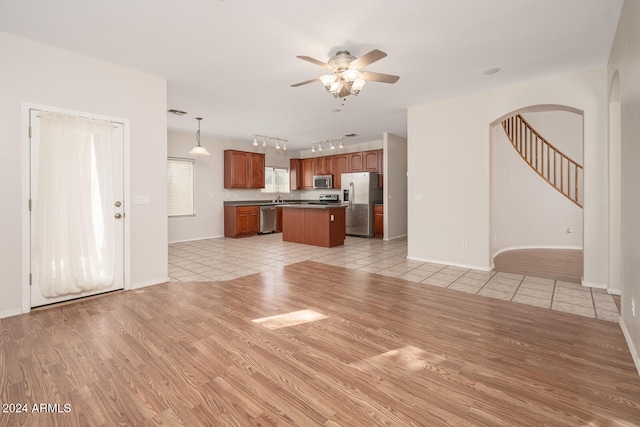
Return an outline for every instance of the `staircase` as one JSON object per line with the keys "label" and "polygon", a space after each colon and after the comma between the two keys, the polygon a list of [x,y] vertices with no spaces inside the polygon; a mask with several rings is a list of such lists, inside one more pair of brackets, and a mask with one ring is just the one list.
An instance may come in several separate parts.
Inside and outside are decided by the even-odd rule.
{"label": "staircase", "polygon": [[579,207],[583,207],[582,185],[583,181],[583,167],[570,158],[539,134],[519,113],[502,121],[502,127],[513,146],[527,164],[550,185]]}

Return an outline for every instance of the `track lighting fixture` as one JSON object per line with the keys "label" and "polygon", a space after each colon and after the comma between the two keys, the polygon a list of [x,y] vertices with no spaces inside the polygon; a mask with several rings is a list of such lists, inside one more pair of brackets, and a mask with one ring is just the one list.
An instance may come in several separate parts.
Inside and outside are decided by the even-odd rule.
{"label": "track lighting fixture", "polygon": [[282,149],[283,151],[287,151],[287,141],[286,139],[268,136],[266,135],[254,134],[253,146],[258,146],[258,138],[263,138],[262,147],[268,147],[268,141],[275,141],[275,147],[277,150]]}
{"label": "track lighting fixture", "polygon": [[331,150],[334,150],[336,147],[334,143],[335,142],[339,141],[338,149],[339,147],[340,149],[344,148],[343,143],[343,137],[340,138],[327,139],[325,140],[314,142],[312,144],[312,152],[316,151],[315,147],[318,146],[318,151],[323,151],[323,143],[328,143]]}

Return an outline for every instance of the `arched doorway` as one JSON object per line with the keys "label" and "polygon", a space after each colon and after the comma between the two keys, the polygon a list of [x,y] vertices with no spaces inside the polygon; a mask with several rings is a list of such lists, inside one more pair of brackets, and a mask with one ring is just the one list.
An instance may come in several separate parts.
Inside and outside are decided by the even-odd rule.
{"label": "arched doorway", "polygon": [[[579,165],[583,165],[583,112],[570,107],[555,105],[540,105],[527,107],[507,114],[491,124],[491,198],[490,207],[491,253],[496,269],[504,269],[502,262],[507,261],[509,272],[580,282],[583,271],[583,218],[582,199],[584,179],[581,168],[571,168],[569,159]],[[518,144],[512,144],[513,134],[508,135],[502,124],[505,119],[518,116],[523,120],[516,125],[533,128],[533,132],[529,134],[520,128],[516,129]],[[546,141],[547,145],[538,141],[538,136]],[[570,191],[563,191],[570,186]]]}

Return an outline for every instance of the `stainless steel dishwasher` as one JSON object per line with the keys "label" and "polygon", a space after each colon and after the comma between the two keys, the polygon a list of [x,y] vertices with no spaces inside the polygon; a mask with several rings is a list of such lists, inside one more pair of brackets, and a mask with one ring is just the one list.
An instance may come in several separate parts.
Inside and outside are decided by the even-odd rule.
{"label": "stainless steel dishwasher", "polygon": [[275,232],[276,226],[276,206],[260,206],[260,234],[271,233]]}

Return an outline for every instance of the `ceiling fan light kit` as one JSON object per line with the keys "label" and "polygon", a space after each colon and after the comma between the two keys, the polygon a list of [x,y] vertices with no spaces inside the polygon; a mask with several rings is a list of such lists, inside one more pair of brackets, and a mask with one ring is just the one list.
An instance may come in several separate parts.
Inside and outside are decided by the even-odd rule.
{"label": "ceiling fan light kit", "polygon": [[362,69],[371,64],[387,56],[385,52],[375,49],[359,58],[355,57],[345,50],[339,51],[325,63],[310,57],[304,56],[297,57],[332,71],[334,73],[321,76],[317,79],[313,79],[291,85],[292,87],[296,87],[308,84],[318,80],[322,83],[327,92],[331,93],[335,98],[343,98],[349,95],[357,96],[363,88],[367,80],[371,81],[387,83],[396,83],[399,77],[393,75],[369,72],[363,72]]}

